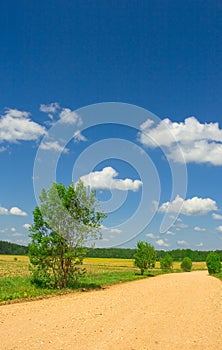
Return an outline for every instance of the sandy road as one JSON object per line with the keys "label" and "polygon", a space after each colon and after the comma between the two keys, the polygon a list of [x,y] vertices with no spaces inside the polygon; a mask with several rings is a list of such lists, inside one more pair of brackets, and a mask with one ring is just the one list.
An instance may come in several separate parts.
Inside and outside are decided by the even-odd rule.
{"label": "sandy road", "polygon": [[70,294],[65,296],[30,302],[0,306],[0,350],[42,350],[87,350],[141,350],[145,349],[150,350],[178,350],[182,349],[187,350],[222,349],[222,282],[210,276],[205,271],[188,273],[164,275],[148,279],[113,286],[105,290]]}

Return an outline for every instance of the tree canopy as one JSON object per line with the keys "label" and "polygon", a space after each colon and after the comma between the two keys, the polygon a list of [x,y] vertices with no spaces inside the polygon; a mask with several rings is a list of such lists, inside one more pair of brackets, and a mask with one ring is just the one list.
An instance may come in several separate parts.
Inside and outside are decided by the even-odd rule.
{"label": "tree canopy", "polygon": [[155,267],[156,257],[156,252],[153,246],[147,242],[139,241],[137,243],[137,248],[134,255],[135,263],[135,267],[136,265],[139,269],[140,268],[142,276],[144,274],[145,270],[150,269]]}
{"label": "tree canopy", "polygon": [[75,282],[78,275],[82,270],[80,266],[84,257],[86,252],[84,248],[87,242],[100,238],[100,225],[105,216],[99,207],[99,203],[96,198],[95,193],[84,187],[83,183],[80,180],[76,185],[72,184],[66,187],[62,184],[55,183],[47,190],[43,189],[40,197],[40,205],[36,207],[33,213],[34,222],[30,229],[30,234],[31,242],[29,245],[30,268],[32,273],[32,278],[33,282],[41,286],[63,288]]}

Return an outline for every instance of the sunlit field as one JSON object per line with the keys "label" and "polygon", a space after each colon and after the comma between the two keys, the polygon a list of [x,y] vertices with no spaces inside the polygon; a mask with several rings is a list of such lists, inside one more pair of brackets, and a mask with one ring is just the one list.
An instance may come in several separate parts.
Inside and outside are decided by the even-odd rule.
{"label": "sunlit field", "polygon": [[[130,271],[139,272],[139,269],[134,266],[134,259],[104,258],[85,258],[83,265],[86,269],[88,274],[95,273],[101,273],[111,271]],[[0,278],[6,277],[23,276],[29,276],[29,268],[28,270],[29,263],[29,259],[27,256],[9,255],[0,255]],[[207,268],[205,262],[193,262],[192,270],[206,270]],[[174,262],[172,267],[176,270],[180,270],[180,262]],[[156,261],[155,269],[160,269],[160,263]]]}
{"label": "sunlit field", "polygon": [[[38,297],[42,297],[50,294],[67,293],[67,289],[62,291],[37,288],[37,287],[30,283],[29,260],[28,256],[8,255],[0,255],[0,302],[6,302],[17,299],[30,299]],[[134,266],[134,262],[133,259],[101,258],[86,258],[83,263],[82,267],[86,269],[86,273],[80,280],[76,288],[81,290],[105,287],[105,286],[123,282],[136,280],[147,277],[147,273],[143,276],[140,275],[140,270]],[[205,262],[194,262],[192,270],[206,270],[206,266]],[[148,272],[148,276],[153,276],[162,273],[160,269],[160,263],[157,262],[154,270]],[[180,262],[174,262],[173,267],[173,272],[180,272]]]}

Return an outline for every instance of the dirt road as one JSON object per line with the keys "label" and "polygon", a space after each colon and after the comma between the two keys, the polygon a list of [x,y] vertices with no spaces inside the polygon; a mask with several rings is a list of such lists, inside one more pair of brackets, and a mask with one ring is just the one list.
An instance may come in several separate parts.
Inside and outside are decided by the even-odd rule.
{"label": "dirt road", "polygon": [[65,296],[30,302],[0,306],[0,349],[5,350],[69,350],[146,350],[193,350],[217,350],[222,349],[222,282],[201,271],[188,273],[164,275],[153,278],[113,286],[105,290],[71,294]]}

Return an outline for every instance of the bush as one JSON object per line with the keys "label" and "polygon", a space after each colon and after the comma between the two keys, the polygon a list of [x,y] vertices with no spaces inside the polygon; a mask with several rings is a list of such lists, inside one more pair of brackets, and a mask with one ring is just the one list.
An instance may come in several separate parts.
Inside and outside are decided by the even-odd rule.
{"label": "bush", "polygon": [[148,243],[149,242],[138,241],[137,243],[137,247],[135,251],[134,258],[135,259],[134,263],[141,271],[141,275],[143,275],[145,271],[145,270],[154,268],[155,267],[156,257],[156,252],[153,246]]}
{"label": "bush", "polygon": [[160,268],[165,272],[167,272],[172,271],[173,267],[173,259],[171,255],[170,254],[166,254],[163,259],[162,257],[160,260]]}
{"label": "bush", "polygon": [[185,257],[182,261],[181,265],[181,269],[185,272],[190,272],[192,268],[192,261],[189,257]]}
{"label": "bush", "polygon": [[213,274],[220,273],[221,269],[222,266],[220,261],[220,257],[217,253],[213,252],[212,252],[210,253],[209,253],[206,260],[206,264],[208,269],[209,274],[211,275]]}

